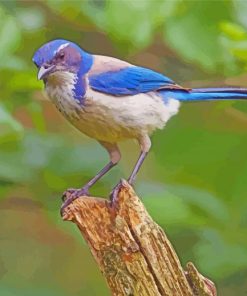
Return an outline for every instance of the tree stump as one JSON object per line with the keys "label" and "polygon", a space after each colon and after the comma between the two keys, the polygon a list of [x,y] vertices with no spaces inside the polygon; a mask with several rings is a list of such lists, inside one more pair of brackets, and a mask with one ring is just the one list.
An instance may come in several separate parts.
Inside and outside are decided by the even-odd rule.
{"label": "tree stump", "polygon": [[77,225],[86,241],[101,271],[106,279],[113,296],[191,296],[195,295],[210,296],[216,296],[216,289],[214,283],[200,274],[192,263],[188,263],[185,272],[182,268],[178,257],[169,240],[164,232],[152,219],[130,185],[126,181],[122,181],[118,196],[112,205],[108,200],[100,198],[83,196],[77,199],[64,210],[63,215],[64,220],[73,222]]}

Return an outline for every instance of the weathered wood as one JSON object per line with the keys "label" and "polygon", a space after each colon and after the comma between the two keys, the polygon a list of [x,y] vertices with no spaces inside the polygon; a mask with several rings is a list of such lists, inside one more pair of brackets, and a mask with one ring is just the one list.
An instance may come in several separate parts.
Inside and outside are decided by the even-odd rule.
{"label": "weathered wood", "polygon": [[81,197],[76,200],[64,210],[63,219],[73,221],[79,228],[83,236],[87,242],[93,255],[96,260],[98,265],[107,281],[113,296],[120,296],[191,296],[195,295],[216,296],[216,290],[214,284],[209,280],[200,275],[192,263],[187,264],[187,271],[183,270],[178,257],[167,237],[164,232],[152,219],[147,212],[144,206],[133,190],[127,182],[123,182],[117,198],[112,205],[105,199],[85,196]]}

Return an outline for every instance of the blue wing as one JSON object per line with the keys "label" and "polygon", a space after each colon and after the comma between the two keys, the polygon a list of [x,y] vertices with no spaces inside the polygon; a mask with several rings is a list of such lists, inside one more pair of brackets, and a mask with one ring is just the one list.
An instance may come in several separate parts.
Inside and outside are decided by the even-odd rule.
{"label": "blue wing", "polygon": [[89,85],[93,90],[117,96],[128,95],[134,95],[140,93],[144,93],[157,90],[166,89],[172,89],[176,88],[183,89],[175,84],[172,80],[165,76],[149,69],[135,66],[131,66],[117,71],[111,71],[89,76]]}

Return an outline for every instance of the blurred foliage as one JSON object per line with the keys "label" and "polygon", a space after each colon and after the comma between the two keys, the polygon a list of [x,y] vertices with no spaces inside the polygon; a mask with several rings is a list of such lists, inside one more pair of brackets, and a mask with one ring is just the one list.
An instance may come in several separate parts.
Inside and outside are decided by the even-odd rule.
{"label": "blurred foliage", "polygon": [[[1,203],[0,254],[0,294],[5,296],[52,295],[109,295],[105,284],[88,250],[75,228],[62,222],[59,216],[60,195],[68,187],[78,187],[88,180],[107,161],[107,155],[93,140],[86,138],[68,124],[45,98],[42,83],[36,80],[36,70],[31,61],[32,54],[41,44],[51,39],[60,37],[73,40],[90,52],[115,56],[160,71],[186,86],[233,85],[246,86],[247,76],[247,1],[173,1],[139,0],[37,1],[0,1],[0,199]],[[165,228],[178,251],[184,264],[189,260],[194,262],[201,271],[216,281],[220,295],[245,295],[247,288],[247,201],[246,197],[247,183],[247,137],[247,107],[245,102],[190,103],[182,107],[180,114],[170,121],[165,131],[158,131],[153,138],[153,149],[139,176],[136,187],[154,219]],[[106,196],[120,177],[127,176],[137,156],[137,146],[122,143],[123,159],[119,167],[96,185],[92,193]]]}

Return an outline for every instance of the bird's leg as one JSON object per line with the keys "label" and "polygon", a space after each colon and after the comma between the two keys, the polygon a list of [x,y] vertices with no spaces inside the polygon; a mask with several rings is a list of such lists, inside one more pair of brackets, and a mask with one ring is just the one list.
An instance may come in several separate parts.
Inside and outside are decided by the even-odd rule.
{"label": "bird's leg", "polygon": [[130,176],[128,179],[129,184],[131,185],[133,184],[137,174],[141,167],[148,153],[149,152],[141,151],[140,155],[138,159]]}
{"label": "bird's leg", "polygon": [[116,144],[102,142],[99,143],[108,151],[110,158],[110,162],[99,172],[86,184],[80,189],[69,189],[63,193],[63,199],[68,196],[68,197],[64,202],[61,208],[61,212],[62,214],[64,208],[68,206],[72,201],[83,195],[89,195],[89,190],[91,186],[92,186],[101,178],[113,167],[118,163],[121,157],[120,151],[119,150]]}
{"label": "bird's leg", "polygon": [[[139,157],[129,178],[128,179],[129,184],[132,185],[133,185],[135,179],[137,174],[141,167],[151,147],[151,141],[148,135],[145,135],[140,138],[139,139],[139,143],[141,148],[141,152]],[[117,198],[118,193],[121,186],[121,180],[113,189],[110,196],[111,204],[113,204],[115,199]]]}

